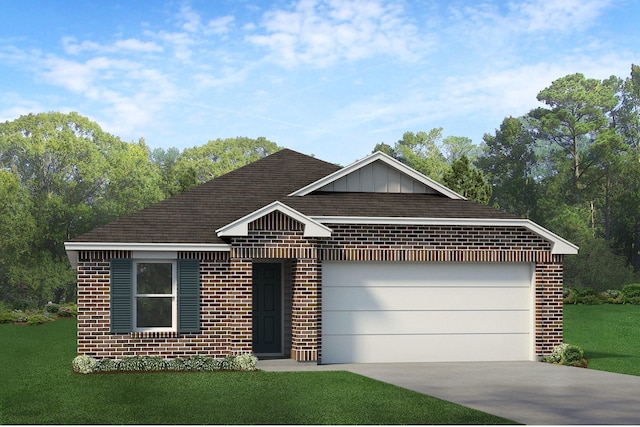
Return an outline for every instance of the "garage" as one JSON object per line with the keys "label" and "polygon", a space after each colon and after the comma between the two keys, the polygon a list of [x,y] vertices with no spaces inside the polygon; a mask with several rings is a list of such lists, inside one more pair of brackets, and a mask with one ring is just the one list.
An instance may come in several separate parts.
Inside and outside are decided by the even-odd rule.
{"label": "garage", "polygon": [[322,341],[321,363],[449,362],[458,361],[503,361],[534,360],[533,308],[532,286],[534,266],[528,263],[426,263],[394,262],[323,262],[322,269]]}

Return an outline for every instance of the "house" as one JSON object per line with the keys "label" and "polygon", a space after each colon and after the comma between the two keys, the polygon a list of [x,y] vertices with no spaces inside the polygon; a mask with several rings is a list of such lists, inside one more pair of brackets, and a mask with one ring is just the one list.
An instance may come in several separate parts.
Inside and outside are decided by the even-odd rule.
{"label": "house", "polygon": [[286,149],[94,230],[64,244],[78,275],[78,353],[100,358],[118,358],[131,355],[157,355],[168,358],[195,355],[221,356],[245,352],[317,363],[536,360],[562,341],[562,292],[564,255],[577,253],[576,246],[531,221],[468,200],[383,153],[376,152],[344,168]]}

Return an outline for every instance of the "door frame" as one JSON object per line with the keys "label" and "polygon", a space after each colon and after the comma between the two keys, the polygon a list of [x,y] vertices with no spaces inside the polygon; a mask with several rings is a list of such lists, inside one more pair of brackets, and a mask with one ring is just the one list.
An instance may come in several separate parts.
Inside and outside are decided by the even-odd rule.
{"label": "door frame", "polygon": [[[284,266],[284,260],[258,259],[252,259],[252,279],[253,277],[253,269],[255,264],[278,264],[280,267],[280,330],[280,351],[276,353],[253,353],[258,356],[269,357],[284,357],[285,353],[284,351],[285,343],[285,323],[284,319],[285,313],[285,298],[284,285],[285,281],[284,274],[285,269]],[[255,290],[252,281],[252,301]],[[252,306],[251,312],[253,317],[254,311]],[[253,340],[253,335],[254,331],[252,329],[252,342]]]}

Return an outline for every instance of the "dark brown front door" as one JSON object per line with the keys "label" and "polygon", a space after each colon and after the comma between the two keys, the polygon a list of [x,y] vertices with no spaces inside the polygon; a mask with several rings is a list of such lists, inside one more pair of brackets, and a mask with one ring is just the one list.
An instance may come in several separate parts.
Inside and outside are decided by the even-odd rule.
{"label": "dark brown front door", "polygon": [[253,352],[257,354],[282,354],[282,284],[281,263],[253,263]]}

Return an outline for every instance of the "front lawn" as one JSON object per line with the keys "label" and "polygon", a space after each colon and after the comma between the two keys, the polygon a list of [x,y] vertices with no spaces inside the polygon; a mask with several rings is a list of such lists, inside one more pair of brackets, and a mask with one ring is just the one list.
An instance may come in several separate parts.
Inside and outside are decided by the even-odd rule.
{"label": "front lawn", "polygon": [[640,305],[618,304],[588,305],[564,305],[564,342],[580,346],[584,351],[584,357],[590,361],[587,368],[634,375],[640,375]]}
{"label": "front lawn", "polygon": [[485,424],[514,423],[505,419],[346,372],[307,372],[285,373],[260,372],[174,373],[125,373],[80,375],[72,372],[71,361],[75,357],[76,323],[72,318],[38,326],[0,325],[0,364],[2,371],[2,385],[0,389],[0,423],[5,424]]}

